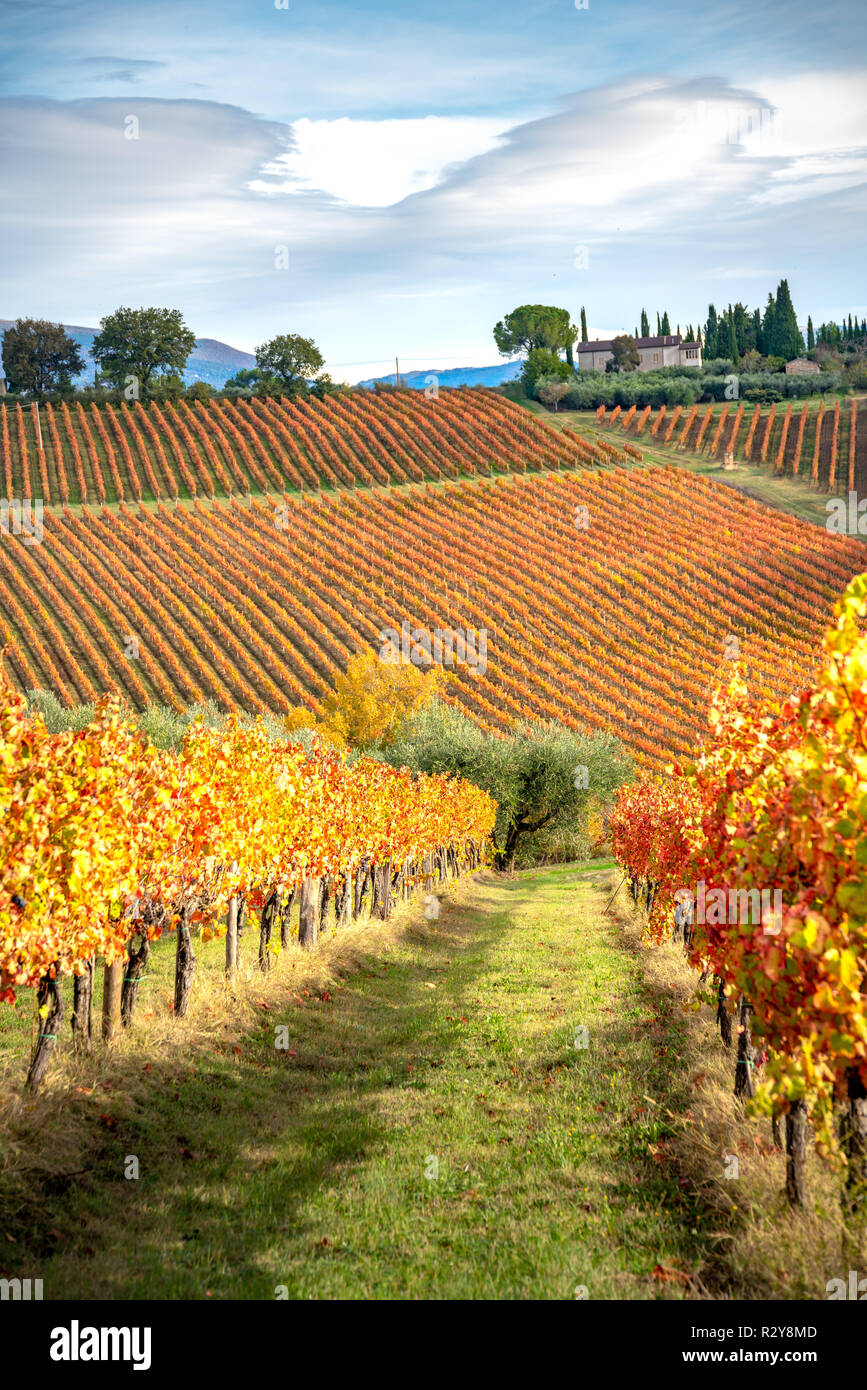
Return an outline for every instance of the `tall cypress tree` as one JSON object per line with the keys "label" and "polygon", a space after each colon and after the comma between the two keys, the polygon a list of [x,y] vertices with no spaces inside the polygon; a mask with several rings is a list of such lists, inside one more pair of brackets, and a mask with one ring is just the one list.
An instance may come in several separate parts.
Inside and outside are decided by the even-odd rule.
{"label": "tall cypress tree", "polygon": [[684,342],[689,342],[691,343],[695,341],[694,332],[691,322],[687,327],[687,332],[684,339]]}
{"label": "tall cypress tree", "polygon": [[747,339],[748,322],[746,306],[739,302],[734,307],[734,326],[736,335],[737,347],[739,355],[743,355],[746,351],[748,346]]}
{"label": "tall cypress tree", "polygon": [[640,317],[641,333],[641,337],[650,337],[650,329],[648,316],[645,309],[642,308]]}
{"label": "tall cypress tree", "polygon": [[587,325],[586,310],[584,306],[582,306],[580,315],[581,329],[581,341],[585,342],[589,341]]}
{"label": "tall cypress tree", "polygon": [[775,324],[776,306],[773,293],[769,293],[768,300],[764,313],[762,324],[763,355],[768,356],[774,355],[776,351],[775,344]]}
{"label": "tall cypress tree", "polygon": [[656,334],[658,337],[661,333],[661,323],[659,311],[657,311],[656,317],[657,321],[656,328]]}
{"label": "tall cypress tree", "polygon": [[852,340],[853,336],[853,325],[852,316],[850,312],[848,319],[847,339]]}
{"label": "tall cypress tree", "polygon": [[763,341],[762,318],[760,309],[757,307],[753,312],[751,329],[753,341],[752,346],[761,354],[763,350]]}
{"label": "tall cypress tree", "polygon": [[809,315],[808,317],[807,328],[807,350],[810,351],[815,347],[815,337],[812,319]]}
{"label": "tall cypress tree", "polygon": [[669,318],[667,311],[666,310],[663,314],[660,327],[660,333],[663,335],[671,335],[671,330]]}
{"label": "tall cypress tree", "polygon": [[783,279],[778,286],[775,305],[772,340],[773,346],[771,350],[772,354],[783,358],[788,361],[798,357],[804,350],[804,341],[797,324],[797,319],[790,295],[787,279]]}
{"label": "tall cypress tree", "polygon": [[719,323],[714,304],[709,304],[705,333],[705,354],[709,360],[719,356],[718,345]]}
{"label": "tall cypress tree", "polygon": [[728,324],[728,354],[734,366],[738,367],[739,359],[737,337],[734,313],[731,304],[729,304],[727,316]]}

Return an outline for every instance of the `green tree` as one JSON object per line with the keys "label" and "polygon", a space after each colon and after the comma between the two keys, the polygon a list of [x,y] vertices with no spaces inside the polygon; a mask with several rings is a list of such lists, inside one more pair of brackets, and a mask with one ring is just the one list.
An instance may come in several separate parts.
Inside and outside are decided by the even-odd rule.
{"label": "green tree", "polygon": [[773,320],[773,329],[769,346],[766,341],[765,348],[766,354],[782,357],[787,362],[799,356],[804,350],[804,341],[797,324],[797,317],[793,306],[787,280],[782,279],[777,290]]}
{"label": "green tree", "polygon": [[728,332],[727,341],[727,348],[728,354],[734,366],[738,366],[740,358],[738,347],[735,320],[733,309],[729,303],[727,315]]}
{"label": "green tree", "polygon": [[438,700],[409,720],[385,755],[393,766],[408,766],[411,771],[460,775],[488,791],[498,803],[495,833],[498,866],[510,870],[517,856],[531,857],[534,843],[544,853],[544,841],[557,832],[581,832],[594,808],[610,806],[616,788],[631,777],[631,759],[617,739],[609,733],[573,731],[555,722],[534,721],[520,724],[504,738],[482,732],[469,717]]}
{"label": "green tree", "polygon": [[691,343],[695,341],[695,337],[693,327],[691,323],[687,327],[687,332],[683,341]]}
{"label": "green tree", "polygon": [[656,335],[659,336],[661,335],[661,321],[659,311],[657,311],[656,318]]}
{"label": "green tree", "polygon": [[612,341],[612,356],[606,364],[606,372],[616,373],[633,370],[640,365],[640,356],[635,339],[630,335],[625,334],[616,336]]}
{"label": "green tree", "polygon": [[812,318],[808,315],[807,330],[807,349],[809,353],[815,346],[815,336]]}
{"label": "green tree", "polygon": [[180,310],[160,308],[121,308],[100,320],[100,331],[94,338],[91,351],[100,368],[102,376],[120,390],[135,384],[134,395],[147,395],[152,378],[164,373],[182,373],[196,342],[195,335],[186,325]]}
{"label": "green tree", "polygon": [[775,354],[776,333],[775,326],[776,306],[773,293],[769,293],[762,320],[762,351],[764,356],[769,356]]}
{"label": "green tree", "polygon": [[660,327],[660,334],[662,335],[671,336],[671,327],[668,313],[666,310],[662,316]]}
{"label": "green tree", "polygon": [[313,340],[296,334],[286,334],[277,336],[255,349],[257,365],[263,377],[275,378],[285,390],[294,393],[305,390],[308,379],[316,377],[324,366],[324,358]]}
{"label": "green tree", "polygon": [[2,356],[4,372],[11,390],[30,392],[40,399],[49,391],[68,389],[73,377],[83,371],[85,366],[78,344],[67,335],[63,325],[35,319],[19,319],[4,332],[2,340]]}
{"label": "green tree", "polygon": [[645,337],[650,337],[650,329],[648,316],[645,309],[642,307],[640,318],[640,336]]}
{"label": "green tree", "polygon": [[510,357],[536,349],[544,349],[552,353],[559,353],[574,341],[576,335],[568,310],[542,305],[524,305],[516,308],[495,326],[493,331],[496,344],[501,355]]}
{"label": "green tree", "polygon": [[704,338],[705,342],[705,355],[709,360],[719,356],[718,336],[719,332],[719,323],[714,304],[709,304]]}
{"label": "green tree", "polygon": [[581,342],[585,343],[589,341],[587,322],[586,311],[585,307],[583,305],[580,313],[581,335]]}
{"label": "green tree", "polygon": [[752,316],[750,336],[752,340],[749,345],[761,354],[763,350],[763,335],[761,310],[757,307],[754,311]]}
{"label": "green tree", "polygon": [[530,348],[522,369],[521,382],[527,396],[534,398],[537,386],[542,378],[566,380],[574,377],[573,369],[555,353],[544,348]]}
{"label": "green tree", "polygon": [[751,345],[749,339],[750,335],[751,323],[746,306],[742,302],[735,303],[733,315],[738,354],[743,355]]}
{"label": "green tree", "polygon": [[252,390],[262,375],[258,368],[253,368],[242,368],[224,382],[224,389],[243,389]]}

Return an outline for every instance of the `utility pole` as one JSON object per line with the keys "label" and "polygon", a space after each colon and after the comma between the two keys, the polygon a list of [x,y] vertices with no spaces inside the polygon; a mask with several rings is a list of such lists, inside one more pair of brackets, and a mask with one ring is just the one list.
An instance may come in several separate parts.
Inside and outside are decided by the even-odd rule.
{"label": "utility pole", "polygon": [[399,389],[400,383],[399,368],[397,355],[395,358],[396,376],[396,385]]}
{"label": "utility pole", "polygon": [[37,437],[37,446],[39,451],[42,452],[43,448],[41,428],[41,422],[38,403],[34,403],[35,418]]}

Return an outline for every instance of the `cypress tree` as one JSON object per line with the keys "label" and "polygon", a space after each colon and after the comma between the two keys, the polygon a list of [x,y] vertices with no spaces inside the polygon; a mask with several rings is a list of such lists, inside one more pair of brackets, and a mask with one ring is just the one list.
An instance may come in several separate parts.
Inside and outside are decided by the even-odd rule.
{"label": "cypress tree", "polygon": [[788,361],[798,357],[804,350],[803,339],[797,324],[797,319],[791,298],[787,281],[783,278],[778,287],[776,296],[771,353]]}
{"label": "cypress tree", "polygon": [[657,321],[656,330],[656,334],[658,337],[661,333],[661,323],[659,311],[657,311],[656,317]]}
{"label": "cypress tree", "polygon": [[775,321],[776,307],[773,294],[769,293],[768,300],[764,313],[762,324],[762,331],[763,355],[768,356],[775,355]]}
{"label": "cypress tree", "polygon": [[666,310],[663,314],[660,327],[660,333],[663,335],[671,335],[671,330],[669,318],[667,311]]}
{"label": "cypress tree", "polygon": [[708,315],[705,332],[705,353],[709,360],[719,356],[718,345],[719,323],[714,304],[709,304]]}
{"label": "cypress tree", "polygon": [[756,308],[753,313],[751,331],[753,340],[752,345],[760,354],[763,350],[763,343],[762,320],[760,308]]}
{"label": "cypress tree", "polygon": [[641,332],[641,336],[646,337],[650,337],[650,329],[648,317],[646,311],[642,307],[640,318]]}
{"label": "cypress tree", "polygon": [[733,365],[737,367],[739,363],[739,356],[734,314],[731,303],[728,308],[728,354],[732,361]]}
{"label": "cypress tree", "polygon": [[848,319],[848,325],[847,338],[852,341],[853,335],[853,325],[852,316],[850,312]]}
{"label": "cypress tree", "polygon": [[807,329],[807,350],[810,351],[815,347],[815,340],[814,329],[811,316],[808,316]]}
{"label": "cypress tree", "polygon": [[746,306],[739,302],[734,307],[734,325],[736,336],[738,355],[743,355],[747,349],[748,322]]}
{"label": "cypress tree", "polygon": [[581,341],[585,342],[589,341],[587,325],[586,310],[584,306],[582,306],[580,315],[581,327]]}

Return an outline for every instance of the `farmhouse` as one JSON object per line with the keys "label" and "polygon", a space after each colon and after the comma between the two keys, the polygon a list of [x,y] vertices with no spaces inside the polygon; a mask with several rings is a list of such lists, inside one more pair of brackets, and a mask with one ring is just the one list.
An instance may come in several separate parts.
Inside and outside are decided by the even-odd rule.
{"label": "farmhouse", "polygon": [[820,367],[818,363],[809,360],[805,358],[797,358],[786,363],[785,368],[785,374],[814,374],[820,372]]}
{"label": "farmhouse", "polygon": [[[685,342],[679,334],[636,338],[636,342],[640,359],[639,370],[650,371],[665,367],[684,365],[698,368],[702,366],[701,345],[695,342]],[[612,356],[612,340],[597,340],[575,344],[574,351],[579,369],[583,367],[588,370],[604,370],[607,362]]]}

